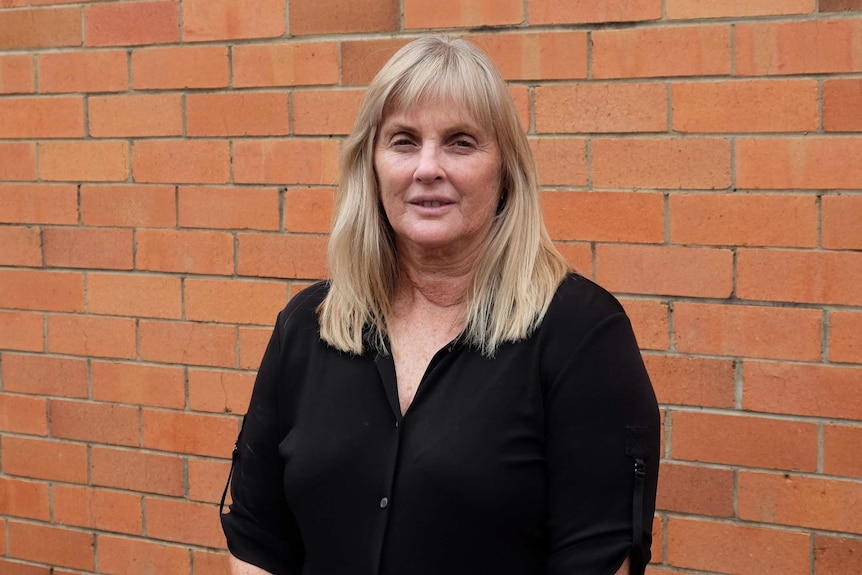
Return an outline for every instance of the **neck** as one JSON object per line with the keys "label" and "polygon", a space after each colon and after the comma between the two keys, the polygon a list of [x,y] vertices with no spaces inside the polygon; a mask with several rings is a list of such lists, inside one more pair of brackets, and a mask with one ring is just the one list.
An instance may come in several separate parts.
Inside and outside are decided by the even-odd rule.
{"label": "neck", "polygon": [[418,253],[408,250],[398,250],[399,272],[396,301],[404,305],[411,305],[420,302],[443,308],[460,307],[464,304],[472,283],[480,250],[473,250],[454,257],[442,257],[438,254]]}

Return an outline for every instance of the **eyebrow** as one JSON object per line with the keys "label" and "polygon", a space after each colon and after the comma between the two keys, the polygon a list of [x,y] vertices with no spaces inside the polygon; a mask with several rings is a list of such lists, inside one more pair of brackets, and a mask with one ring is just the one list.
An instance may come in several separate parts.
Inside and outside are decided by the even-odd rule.
{"label": "eyebrow", "polygon": [[[445,135],[449,136],[462,133],[476,137],[480,133],[487,133],[479,125],[474,123],[460,122],[446,130]],[[404,132],[412,134],[416,133],[416,129],[409,124],[399,122],[386,127],[385,121],[381,126],[380,135],[386,137],[399,133]]]}

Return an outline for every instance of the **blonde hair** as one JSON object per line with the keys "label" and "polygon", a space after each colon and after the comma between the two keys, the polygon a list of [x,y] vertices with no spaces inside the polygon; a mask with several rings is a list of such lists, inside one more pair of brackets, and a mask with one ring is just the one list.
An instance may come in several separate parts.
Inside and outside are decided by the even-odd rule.
{"label": "blonde hair", "polygon": [[318,311],[321,338],[339,350],[361,355],[367,344],[385,353],[387,328],[398,272],[393,232],[382,209],[373,164],[374,143],[385,114],[405,110],[428,101],[451,101],[460,109],[469,111],[478,124],[495,136],[502,156],[501,179],[502,202],[476,269],[467,304],[463,341],[490,357],[502,343],[525,339],[540,323],[561,280],[570,269],[554,247],[543,223],[532,154],[505,82],[486,54],[464,40],[428,35],[403,46],[376,75],[369,86],[352,131],[343,148],[333,224],[328,251],[330,288]]}

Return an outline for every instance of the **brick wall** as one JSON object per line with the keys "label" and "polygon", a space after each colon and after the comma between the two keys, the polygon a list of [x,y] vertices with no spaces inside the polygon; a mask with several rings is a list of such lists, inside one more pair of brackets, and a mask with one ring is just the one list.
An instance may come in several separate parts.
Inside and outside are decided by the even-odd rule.
{"label": "brick wall", "polygon": [[620,295],[635,325],[662,406],[664,448],[652,574],[705,572],[744,575],[843,575],[862,572],[862,94],[862,4],[853,0],[371,0],[162,0],[150,1],[0,0],[0,542],[0,572],[11,575],[137,574],[225,574],[227,561],[215,511],[230,451],[271,323],[290,295],[325,273],[324,256],[338,152],[368,80],[395,49],[428,28],[467,36],[492,54],[508,81],[537,155],[544,205],[551,234],[576,268]]}

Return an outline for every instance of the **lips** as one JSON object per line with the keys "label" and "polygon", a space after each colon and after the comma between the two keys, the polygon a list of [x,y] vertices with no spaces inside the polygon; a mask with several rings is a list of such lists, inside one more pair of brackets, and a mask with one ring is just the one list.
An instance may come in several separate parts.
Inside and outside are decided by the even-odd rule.
{"label": "lips", "polygon": [[423,208],[437,208],[446,206],[456,203],[453,201],[439,197],[418,197],[409,201],[409,203],[415,206]]}

